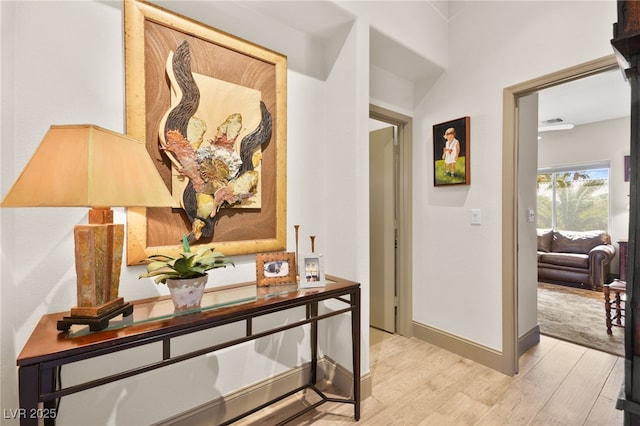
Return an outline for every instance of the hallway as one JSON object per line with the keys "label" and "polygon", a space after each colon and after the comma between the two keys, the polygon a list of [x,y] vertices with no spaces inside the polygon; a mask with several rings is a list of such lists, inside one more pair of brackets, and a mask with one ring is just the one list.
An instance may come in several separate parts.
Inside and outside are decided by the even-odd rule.
{"label": "hallway", "polygon": [[[361,425],[514,425],[519,424],[542,425],[556,424],[571,425],[622,425],[624,412],[615,409],[615,404],[623,379],[623,358],[541,335],[541,343],[521,357],[520,373],[514,377],[507,376],[415,338],[407,338],[371,329],[371,371],[373,382],[373,395],[362,403]],[[300,425],[331,425],[354,424],[352,405],[325,404],[290,424]],[[259,421],[265,424],[272,424],[287,416],[287,406],[295,406],[298,410],[301,404],[309,404],[300,399],[278,405],[249,417],[240,423],[249,425]]]}

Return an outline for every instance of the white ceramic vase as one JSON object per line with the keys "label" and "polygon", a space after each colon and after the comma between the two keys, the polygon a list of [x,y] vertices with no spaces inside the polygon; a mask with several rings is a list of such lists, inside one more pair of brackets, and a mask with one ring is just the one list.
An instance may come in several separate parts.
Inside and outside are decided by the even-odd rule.
{"label": "white ceramic vase", "polygon": [[200,308],[202,298],[205,286],[208,280],[208,275],[205,274],[204,276],[187,279],[167,279],[166,283],[170,291],[173,301],[175,311],[183,311],[192,310]]}

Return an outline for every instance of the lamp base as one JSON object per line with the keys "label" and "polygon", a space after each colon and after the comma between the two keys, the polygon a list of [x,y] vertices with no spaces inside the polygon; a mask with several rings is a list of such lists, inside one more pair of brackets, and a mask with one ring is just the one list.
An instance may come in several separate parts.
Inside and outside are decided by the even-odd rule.
{"label": "lamp base", "polygon": [[[65,316],[62,320],[58,320],[57,325],[57,330],[62,331],[68,331],[72,325],[76,324],[89,325],[90,331],[99,331],[105,328],[109,325],[109,320],[121,314],[125,317],[131,315],[133,312],[133,306],[129,303],[124,303],[122,298],[116,299],[116,301],[120,300],[122,304],[116,306],[112,309],[97,316],[91,315],[92,316],[73,315],[73,308],[71,316]],[[89,308],[82,308],[83,310]]]}
{"label": "lamp base", "polygon": [[122,297],[118,297],[105,303],[97,306],[78,306],[71,308],[70,313],[72,317],[101,317],[118,308],[124,305],[124,300]]}

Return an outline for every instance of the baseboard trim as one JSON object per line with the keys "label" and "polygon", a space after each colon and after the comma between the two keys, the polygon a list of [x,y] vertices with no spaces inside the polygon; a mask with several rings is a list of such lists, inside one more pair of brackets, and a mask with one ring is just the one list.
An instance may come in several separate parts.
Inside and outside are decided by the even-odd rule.
{"label": "baseboard trim", "polygon": [[428,326],[414,321],[413,324],[413,335],[417,338],[474,361],[493,369],[502,372],[502,353],[494,349],[481,345],[477,343]]}
{"label": "baseboard trim", "polygon": [[518,358],[540,342],[540,329],[539,325],[537,325],[531,329],[518,339]]}
{"label": "baseboard trim", "polygon": [[[353,374],[343,366],[330,358],[325,356],[322,360],[322,364],[319,363],[318,377],[324,377],[324,379],[330,382],[345,395],[352,396],[353,382]],[[369,372],[361,376],[361,402],[372,395],[372,378]]]}
{"label": "baseboard trim", "polygon": [[[279,396],[308,382],[310,377],[310,363],[297,367],[216,399],[204,404],[154,424],[153,426],[184,426],[196,424],[218,424],[242,414],[251,409]],[[318,360],[317,373],[318,379],[331,381],[343,394],[351,396],[353,377],[351,372],[327,357]],[[361,377],[361,401],[372,395],[372,379],[369,372]]]}

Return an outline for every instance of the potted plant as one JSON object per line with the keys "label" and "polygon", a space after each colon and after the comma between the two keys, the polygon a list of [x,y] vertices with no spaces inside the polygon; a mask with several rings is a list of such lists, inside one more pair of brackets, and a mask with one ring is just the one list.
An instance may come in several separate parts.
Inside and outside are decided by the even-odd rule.
{"label": "potted plant", "polygon": [[233,261],[211,247],[200,248],[196,253],[192,252],[186,235],[182,236],[182,252],[177,256],[162,254],[151,255],[146,260],[148,264],[146,273],[140,275],[139,278],[153,278],[156,284],[166,284],[170,291],[176,312],[199,308],[208,277],[207,270],[225,267],[229,264],[235,266]]}

